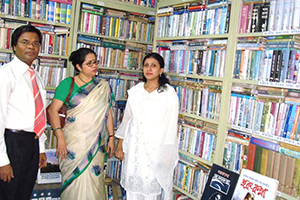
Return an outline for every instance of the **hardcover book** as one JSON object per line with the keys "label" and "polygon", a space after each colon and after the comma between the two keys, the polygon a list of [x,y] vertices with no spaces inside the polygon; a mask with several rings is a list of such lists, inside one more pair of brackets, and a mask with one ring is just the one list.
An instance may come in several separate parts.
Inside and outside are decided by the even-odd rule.
{"label": "hardcover book", "polygon": [[226,200],[231,199],[234,191],[234,189],[237,183],[238,177],[239,179],[239,174],[238,174],[220,166],[215,164],[214,163],[210,171],[209,175],[201,200],[216,200],[214,199],[222,200]]}
{"label": "hardcover book", "polygon": [[276,197],[276,195],[279,183],[277,180],[267,177],[247,169],[242,169],[241,173],[239,177],[238,182],[236,186],[232,200],[242,200],[247,199],[264,200],[268,199],[269,200],[274,200]]}

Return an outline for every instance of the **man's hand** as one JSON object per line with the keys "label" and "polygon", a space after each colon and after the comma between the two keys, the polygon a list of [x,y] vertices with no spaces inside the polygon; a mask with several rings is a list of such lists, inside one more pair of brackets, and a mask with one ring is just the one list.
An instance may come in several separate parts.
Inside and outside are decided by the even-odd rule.
{"label": "man's hand", "polygon": [[39,168],[46,167],[47,165],[46,161],[47,159],[45,153],[40,153],[39,158]]}
{"label": "man's hand", "polygon": [[8,183],[10,182],[12,178],[14,178],[13,170],[10,164],[0,167],[0,179],[5,182],[9,182]]}

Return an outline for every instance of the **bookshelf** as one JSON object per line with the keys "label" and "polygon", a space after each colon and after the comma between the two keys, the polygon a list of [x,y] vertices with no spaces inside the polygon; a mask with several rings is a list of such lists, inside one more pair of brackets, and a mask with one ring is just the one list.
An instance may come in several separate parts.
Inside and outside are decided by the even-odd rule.
{"label": "bookshelf", "polygon": [[[268,151],[267,155],[274,152],[281,152],[282,162],[288,157],[290,168],[288,167],[284,175],[282,172],[270,174],[263,174],[279,180],[279,190],[277,194],[278,199],[299,199],[290,194],[294,191],[291,189],[298,186],[293,186],[295,179],[293,173],[298,169],[293,167],[293,162],[297,162],[297,157],[280,150],[283,146],[288,146],[299,152],[299,141],[289,136],[285,128],[281,131],[277,128],[279,123],[289,124],[293,124],[293,121],[289,122],[286,118],[280,115],[281,111],[277,107],[281,107],[287,104],[287,106],[294,107],[293,103],[289,104],[288,99],[290,96],[288,91],[292,90],[299,94],[299,83],[290,79],[283,71],[286,65],[283,62],[279,63],[279,58],[275,61],[283,67],[276,71],[273,70],[274,57],[271,58],[272,62],[270,66],[267,63],[266,55],[270,52],[285,52],[280,55],[284,55],[286,51],[293,52],[299,49],[291,43],[286,49],[282,48],[285,44],[284,40],[272,40],[271,38],[280,36],[285,37],[296,37],[299,32],[297,27],[292,24],[287,29],[284,25],[286,16],[293,14],[293,10],[285,11],[288,9],[294,7],[296,11],[296,1],[267,1],[263,3],[256,1],[241,1],[236,5],[238,10],[249,6],[249,14],[258,7],[262,8],[269,4],[269,18],[272,14],[271,7],[276,4],[276,9],[283,6],[285,14],[276,11],[276,16],[283,20],[276,19],[272,22],[271,17],[268,21],[268,29],[262,31],[250,33],[252,31],[241,29],[243,23],[237,24],[238,29],[234,29],[236,46],[234,54],[235,62],[232,66],[232,70],[234,78],[230,80],[231,89],[231,93],[237,93],[238,87],[251,88],[252,92],[241,92],[241,94],[253,96],[255,105],[253,107],[256,111],[251,118],[247,117],[251,125],[247,128],[241,123],[238,125],[230,123],[228,129],[237,130],[250,135],[254,138],[264,139],[262,141],[268,141],[275,146],[279,146],[279,150]],[[259,69],[259,75],[251,77],[251,70],[250,77],[241,75],[241,69],[239,76],[235,76],[236,64],[239,50],[244,51],[250,51],[251,54],[257,55],[260,50],[264,56],[263,62],[257,62],[262,66],[253,69]],[[257,114],[259,105],[263,105],[263,112],[271,105],[271,109],[278,110],[277,115],[272,111],[266,111],[267,115],[263,113],[261,117]],[[260,169],[254,169],[255,172],[264,173],[263,166],[273,167],[268,164],[261,164]],[[255,41],[261,48],[254,49],[249,48],[251,41]],[[245,49],[241,48],[244,38],[250,43]],[[242,10],[238,18],[241,22],[244,15]],[[287,66],[293,65],[286,62]],[[260,127],[254,126],[261,123]],[[248,18],[246,23],[250,24]],[[257,19],[252,19],[252,23]],[[246,107],[251,104],[246,103]],[[278,164],[283,167],[283,163]],[[268,92],[263,94],[266,89]],[[279,24],[282,20],[282,26]],[[263,151],[267,148],[264,146]],[[264,156],[264,152],[262,152],[262,156]],[[250,139],[250,144],[253,142]],[[279,171],[284,171],[283,168]],[[288,3],[288,5],[282,3]],[[230,102],[232,102],[232,97]]]}
{"label": "bookshelf", "polygon": [[128,2],[105,0],[100,1],[92,0],[77,0],[75,7],[78,14],[74,17],[74,31],[72,43],[72,51],[81,47],[92,48],[98,56],[99,63],[99,76],[104,77],[108,79],[115,97],[116,102],[113,108],[115,123],[116,128],[121,120],[127,97],[126,90],[138,83],[141,72],[141,63],[146,52],[151,52],[153,39],[155,9],[156,1],[144,1],[146,6],[132,4]]}
{"label": "bookshelf", "polygon": [[[226,32],[222,33],[212,34],[197,33],[197,35],[184,31],[180,34],[169,36],[166,34],[161,33],[161,28],[165,25],[159,25],[163,20],[158,18],[169,18],[165,21],[175,20],[176,14],[181,15],[181,12],[176,10],[179,6],[177,5],[182,5],[183,7],[198,6],[202,6],[202,1],[178,1],[159,1],[158,6],[155,28],[155,38],[153,44],[153,49],[162,54],[168,55],[163,53],[165,47],[170,46],[178,41],[184,41],[186,46],[195,41],[216,40],[225,41],[227,48],[220,48],[216,50],[226,50],[226,59],[223,60],[225,67],[222,75],[219,74],[214,76],[203,73],[201,74],[192,72],[189,70],[173,70],[167,69],[167,74],[170,76],[173,83],[179,81],[177,80],[194,85],[198,85],[195,87],[183,84],[181,88],[183,90],[189,87],[196,91],[200,88],[204,88],[208,86],[208,89],[215,89],[216,86],[219,91],[220,100],[219,110],[214,111],[215,113],[219,113],[219,116],[211,118],[209,115],[204,116],[201,112],[193,110],[191,112],[187,109],[180,112],[180,117],[184,122],[183,126],[189,123],[193,126],[196,126],[197,132],[200,131],[208,135],[214,135],[213,150],[210,160],[204,159],[199,157],[198,153],[187,152],[180,148],[180,154],[185,156],[184,157],[183,163],[186,163],[186,159],[191,161],[188,163],[200,163],[206,167],[212,166],[212,163],[222,164],[223,147],[225,143],[227,123],[221,123],[222,119],[225,119],[228,113],[226,106],[226,101],[228,102],[230,95],[228,92],[230,89],[228,77],[230,76],[227,66],[231,65],[229,57],[235,55],[230,50],[235,46],[232,42],[233,35]],[[175,189],[188,196],[192,199],[200,199],[203,191],[203,186],[201,192],[201,186],[188,187],[178,184],[173,185]],[[234,20],[237,16],[231,7],[229,27],[229,31],[234,25]],[[186,50],[186,54],[196,49],[185,47],[174,48],[170,47],[171,51]],[[171,6],[174,13],[173,17],[171,13],[164,13],[159,10],[168,10]],[[207,170],[204,170],[205,174],[200,182],[204,182],[204,185],[207,179]],[[189,29],[189,21],[181,22],[186,25],[185,29]],[[197,15],[206,9],[199,8]],[[209,51],[211,46],[204,44],[208,47],[203,51]],[[169,55],[164,57],[167,62],[172,53]],[[209,10],[213,10],[219,7],[212,6]],[[186,64],[187,63],[192,60],[185,60]],[[186,164],[189,169],[191,164]],[[164,48],[158,49],[157,47],[161,46]],[[180,97],[181,104],[184,102]],[[175,88],[178,88],[177,84],[175,83]],[[192,11],[187,11],[191,15]],[[175,171],[175,176],[179,172]],[[226,7],[227,3],[222,5]],[[205,15],[204,11],[201,15]],[[181,139],[185,137],[180,136]]]}
{"label": "bookshelf", "polygon": [[[78,0],[76,3],[76,10],[80,11],[74,20],[74,39],[72,42],[72,50],[85,46],[93,49],[97,52],[100,63],[100,69],[106,69],[110,70],[119,69],[117,71],[134,72],[134,70],[140,70],[140,57],[146,52],[152,51],[146,48],[152,46],[152,38],[151,34],[154,28],[154,20],[152,23],[149,17],[154,19],[155,13],[155,9],[153,8],[141,6],[124,2],[107,0],[99,1]],[[137,51],[144,52],[137,58],[138,64],[134,66],[129,65],[117,58],[119,57],[126,60],[125,52],[127,53],[135,49]],[[117,63],[111,62],[107,56],[114,56]],[[95,23],[98,23],[95,27]]]}
{"label": "bookshelf", "polygon": [[[21,25],[29,23],[35,26],[42,32],[43,40],[38,57],[35,64],[38,69],[37,69],[43,79],[46,90],[55,90],[55,88],[63,78],[69,76],[69,64],[67,61],[71,46],[68,42],[72,40],[72,26],[71,15],[73,15],[74,9],[72,9],[72,1],[59,1],[47,1],[30,2],[21,4],[19,8],[18,2],[10,1],[4,1],[0,4],[4,7],[0,7],[0,32],[1,36],[0,43],[0,51],[1,55],[7,55],[9,59],[5,61],[11,60],[13,52],[10,45],[10,38],[14,29]],[[53,62],[48,62],[50,60]]]}
{"label": "bookshelf", "polygon": [[[208,161],[181,149],[180,153],[190,158],[190,163],[194,163],[196,159],[210,166],[214,163],[224,166],[224,151],[227,150],[228,142],[232,142],[232,137],[227,131],[240,132],[239,138],[234,138],[233,141],[247,147],[251,142],[250,137],[262,139],[266,141],[274,142],[279,145],[283,144],[290,145],[295,149],[299,149],[300,143],[294,139],[278,136],[233,124],[227,123],[232,111],[230,108],[232,96],[231,93],[236,92],[238,94],[253,96],[251,98],[260,99],[256,96],[263,96],[260,91],[263,87],[267,90],[292,90],[299,94],[299,83],[266,81],[263,79],[242,79],[234,76],[236,61],[236,52],[242,40],[251,41],[255,39],[258,41],[269,36],[276,36],[280,35],[289,36],[293,36],[299,34],[298,28],[285,30],[276,29],[261,32],[261,30],[254,32],[240,31],[240,20],[242,13],[242,4],[252,5],[266,3],[273,3],[278,1],[235,0],[227,1],[184,1],[180,0],[172,1],[163,0],[158,3],[155,27],[155,36],[153,44],[153,50],[162,54],[167,62],[170,57],[177,54],[171,52],[182,51],[186,53],[195,50],[188,45],[195,41],[210,40],[227,40],[226,47],[225,69],[222,76],[213,76],[205,74],[194,73],[193,70],[177,70],[167,72],[173,81],[177,82],[181,79],[182,82],[181,87],[186,87],[187,92],[191,87],[189,82],[192,82],[199,87],[202,87],[201,83],[211,81],[221,84],[220,103],[219,114],[218,119],[211,119],[206,116],[201,116],[187,110],[180,112],[180,118],[187,119],[194,125],[201,122],[216,125],[216,139],[214,153],[212,157],[212,161]],[[189,13],[189,17],[193,15],[191,10],[187,11],[186,8],[199,6],[197,11],[216,9],[220,6],[224,8],[228,4],[230,4],[230,15],[228,32],[223,33],[197,34],[192,35],[188,31],[178,32],[174,36],[174,32],[166,29],[161,30],[166,24],[170,27],[175,25],[168,24],[171,20],[175,20],[177,15],[183,16],[185,13]],[[199,199],[202,197],[195,197],[189,190],[189,188],[180,187],[175,184],[174,188],[193,199]],[[277,196],[278,199],[298,199],[282,191],[278,191]],[[202,7],[200,6],[205,2],[207,6],[209,2],[221,2],[217,5]],[[189,21],[184,21],[185,26],[183,30],[189,27]],[[194,61],[186,59],[185,63],[191,63]],[[240,158],[240,167],[243,166],[242,158]],[[284,95],[278,98],[284,100],[286,96]],[[183,102],[181,92],[180,95],[181,105]],[[238,88],[247,88],[243,92]],[[182,45],[174,48],[175,45]],[[174,88],[178,88],[177,83]],[[295,1],[286,1],[293,3]],[[180,6],[183,10],[178,9]]]}

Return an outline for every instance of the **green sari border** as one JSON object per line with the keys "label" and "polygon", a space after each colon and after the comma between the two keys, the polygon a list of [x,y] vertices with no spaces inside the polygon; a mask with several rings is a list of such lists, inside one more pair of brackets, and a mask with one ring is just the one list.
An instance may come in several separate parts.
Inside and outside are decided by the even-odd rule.
{"label": "green sari border", "polygon": [[90,161],[82,171],[75,176],[74,176],[68,180],[64,182],[61,189],[61,193],[76,179],[83,173],[85,172],[85,171],[89,166],[94,158],[97,154],[100,148],[100,145],[102,140],[102,136],[101,138],[101,141],[99,140],[98,145],[98,147],[96,153],[95,153]]}

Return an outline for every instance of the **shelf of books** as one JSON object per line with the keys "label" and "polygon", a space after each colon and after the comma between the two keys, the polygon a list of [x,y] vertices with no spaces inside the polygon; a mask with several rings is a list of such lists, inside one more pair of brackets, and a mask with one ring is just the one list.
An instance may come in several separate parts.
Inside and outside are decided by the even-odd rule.
{"label": "shelf of books", "polygon": [[116,68],[128,72],[141,69],[141,62],[146,52],[151,52],[153,39],[155,8],[131,4],[130,7],[128,2],[124,2],[107,0],[99,1],[80,0],[76,2],[76,7],[80,14],[75,19],[74,29],[75,30],[75,40],[73,40],[73,49],[77,49],[81,47],[87,47],[92,49],[97,53],[101,68],[108,68],[111,70]]}
{"label": "shelf of books", "polygon": [[[210,166],[214,163],[224,166],[232,171],[239,173],[243,167],[280,181],[277,196],[283,199],[295,199],[300,197],[299,186],[300,181],[299,170],[300,147],[299,136],[300,125],[299,118],[300,111],[299,104],[300,100],[299,49],[298,36],[300,28],[300,1],[268,0],[264,1],[246,0],[227,1],[227,0],[183,1],[159,1],[157,11],[154,44],[153,49],[164,56],[166,64],[165,70],[171,78],[172,83],[178,93],[180,101],[180,111],[181,123],[179,128],[181,160],[179,164],[180,169],[184,171],[190,169],[196,160]],[[186,180],[195,180],[190,177],[186,178],[176,172],[175,177],[180,183],[174,182],[175,188],[189,194],[192,199],[196,196],[191,188],[187,189]],[[206,147],[208,158],[199,153],[202,144],[201,138]],[[188,165],[186,161],[187,157],[191,158]],[[203,132],[205,126],[210,128]]]}
{"label": "shelf of books", "polygon": [[229,112],[227,118],[227,135],[224,152],[223,164],[228,168],[238,173],[243,167],[279,181],[277,196],[281,199],[299,199],[300,195],[299,190],[300,145],[299,136],[300,125],[299,106],[300,99],[299,50],[299,27],[300,1],[268,0],[270,1],[240,0],[233,4],[233,9],[237,10],[239,14],[235,23],[237,28],[230,30],[230,34],[234,36],[234,46],[230,70],[230,91]]}
{"label": "shelf of books", "polygon": [[229,90],[227,78],[229,74],[227,68],[229,64],[228,56],[229,48],[235,46],[229,43],[230,36],[229,32],[232,20],[231,5],[231,1],[178,1],[160,1],[158,5],[155,28],[155,36],[153,49],[164,57],[165,63],[165,71],[171,79],[171,83],[178,93],[180,104],[180,117],[179,129],[180,141],[179,145],[180,159],[178,166],[176,168],[174,178],[174,188],[185,195],[192,199],[201,199],[210,168],[213,163],[221,163],[225,141],[226,129],[226,124],[220,123],[221,119],[226,116],[226,107],[222,99],[229,99],[230,95],[226,93]]}
{"label": "shelf of books", "polygon": [[47,90],[54,90],[60,81],[68,75],[67,64],[67,60],[70,49],[69,40],[70,36],[72,5],[72,0],[52,0],[50,1],[32,1],[23,3],[15,1],[2,1],[0,4],[0,48],[1,58],[7,62],[12,59],[11,38],[14,29],[22,25],[29,23],[38,28],[42,32],[43,42],[40,48],[39,56],[35,64],[37,69],[44,81],[44,84]]}

